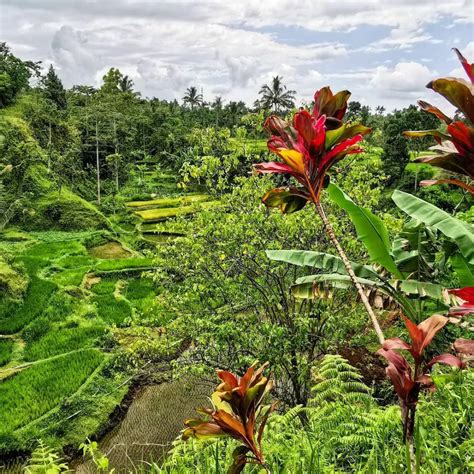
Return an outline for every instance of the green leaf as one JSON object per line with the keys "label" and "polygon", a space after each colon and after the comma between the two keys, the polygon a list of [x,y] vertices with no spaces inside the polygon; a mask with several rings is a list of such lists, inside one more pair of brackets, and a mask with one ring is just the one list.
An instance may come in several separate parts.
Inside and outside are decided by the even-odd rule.
{"label": "green leaf", "polygon": [[462,112],[473,124],[474,120],[474,99],[473,86],[463,79],[461,79],[450,77],[437,79],[429,83],[427,86],[443,96],[453,105]]}
{"label": "green leaf", "polygon": [[451,264],[459,280],[460,286],[463,287],[474,286],[474,265],[470,265],[467,261],[461,254],[458,253],[450,257]]}
{"label": "green leaf", "polygon": [[[314,298],[313,285],[319,283],[326,283],[330,288],[346,289],[352,286],[352,279],[347,275],[343,275],[335,273],[331,274],[322,274],[305,276],[297,279],[296,284],[291,287],[294,298],[309,299]],[[361,285],[373,287],[379,287],[380,284],[368,279],[357,277],[357,280]]]}
{"label": "green leaf", "polygon": [[390,252],[390,243],[387,230],[382,221],[369,210],[357,205],[339,188],[333,184],[328,185],[328,193],[331,199],[340,207],[348,213],[356,229],[357,234],[359,238],[365,246],[372,261],[378,263],[391,273],[398,278],[402,278],[402,275],[398,269]]}
{"label": "green leaf", "polygon": [[262,200],[267,207],[279,207],[281,211],[286,214],[292,213],[302,209],[306,204],[308,199],[304,192],[292,187],[287,188],[276,188],[266,193]]}
{"label": "green leaf", "polygon": [[[339,257],[329,254],[315,251],[297,250],[267,250],[266,255],[270,260],[283,262],[299,266],[306,266],[323,270],[328,273],[335,273],[347,275],[346,269],[342,261]],[[380,278],[376,271],[371,266],[350,262],[356,276],[363,278]]]}
{"label": "green leaf", "polygon": [[392,194],[392,199],[399,208],[411,217],[422,222],[427,226],[431,226],[439,231],[456,243],[468,263],[474,265],[474,231],[473,227],[448,214],[448,213],[429,203],[419,198],[404,192],[397,190]]}
{"label": "green leaf", "polygon": [[416,295],[417,297],[424,298],[426,297],[441,301],[445,301],[446,298],[444,294],[445,287],[444,286],[432,283],[415,280],[391,280],[390,283],[392,287],[398,290],[407,295]]}

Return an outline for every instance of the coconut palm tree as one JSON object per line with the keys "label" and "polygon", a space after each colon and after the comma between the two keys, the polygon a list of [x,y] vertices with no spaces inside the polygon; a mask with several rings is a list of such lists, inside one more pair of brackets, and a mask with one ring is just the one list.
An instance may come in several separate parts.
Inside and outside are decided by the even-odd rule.
{"label": "coconut palm tree", "polygon": [[286,86],[282,82],[283,78],[277,75],[278,76],[273,77],[271,86],[265,84],[260,88],[259,94],[261,97],[258,103],[264,108],[273,110],[276,113],[283,109],[289,109],[294,107],[294,103],[296,91],[292,90],[288,90]]}
{"label": "coconut palm tree", "polygon": [[183,98],[183,102],[190,105],[192,110],[193,110],[195,106],[199,106],[202,102],[203,98],[202,94],[199,94],[197,88],[193,86],[187,88],[185,94]]}
{"label": "coconut palm tree", "polygon": [[218,96],[216,96],[213,103],[212,102],[212,107],[214,111],[216,116],[216,120],[215,124],[216,128],[218,127],[219,123],[219,117],[223,107],[223,101],[222,97]]}

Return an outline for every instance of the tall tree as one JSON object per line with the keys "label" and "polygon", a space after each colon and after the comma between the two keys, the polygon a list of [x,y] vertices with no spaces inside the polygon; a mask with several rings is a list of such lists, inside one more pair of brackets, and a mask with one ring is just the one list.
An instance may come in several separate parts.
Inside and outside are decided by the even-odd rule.
{"label": "tall tree", "polygon": [[118,83],[119,90],[122,92],[127,92],[132,93],[133,89],[134,83],[132,79],[130,79],[128,75],[123,75],[120,79]]}
{"label": "tall tree", "polygon": [[382,166],[387,178],[388,185],[395,185],[401,179],[404,170],[409,161],[409,152],[407,140],[401,133],[406,130],[404,121],[401,112],[396,112],[389,116],[385,124],[383,131],[383,143]]}
{"label": "tall tree", "polygon": [[223,105],[223,101],[222,97],[218,96],[216,96],[213,103],[212,102],[212,107],[215,114],[215,123],[216,129],[219,125],[219,119],[222,111]]}
{"label": "tall tree", "polygon": [[284,109],[291,109],[295,104],[295,97],[296,91],[287,89],[287,88],[282,82],[283,78],[277,75],[278,76],[273,77],[271,85],[264,84],[259,91],[261,98],[259,102],[263,108],[270,109],[274,112],[277,113]]}
{"label": "tall tree", "polygon": [[183,97],[183,102],[190,105],[192,110],[193,110],[195,106],[199,106],[202,102],[203,98],[202,94],[200,94],[195,86],[192,86],[188,88],[187,87],[185,95]]}
{"label": "tall tree", "polygon": [[23,61],[12,54],[8,45],[4,42],[0,42],[0,107],[4,107],[14,101],[16,96],[24,89],[28,87],[30,78],[32,74],[39,75],[39,62]]}
{"label": "tall tree", "polygon": [[52,64],[50,66],[47,73],[42,79],[43,93],[46,99],[49,101],[59,109],[64,111],[67,107],[66,92],[60,79],[56,73],[56,72]]}

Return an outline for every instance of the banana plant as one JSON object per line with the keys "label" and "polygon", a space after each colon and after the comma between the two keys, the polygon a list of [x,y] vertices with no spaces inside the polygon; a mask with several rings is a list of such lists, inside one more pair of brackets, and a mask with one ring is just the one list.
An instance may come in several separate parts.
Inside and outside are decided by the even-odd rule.
{"label": "banana plant", "polygon": [[[426,202],[397,190],[393,196],[395,203],[412,218],[404,227],[399,235],[391,243],[386,228],[382,221],[369,210],[357,205],[340,189],[334,184],[330,184],[327,189],[331,199],[348,213],[355,227],[358,237],[366,248],[372,264],[366,265],[350,262],[353,271],[359,284],[365,288],[372,303],[381,308],[389,308],[394,301],[411,320],[418,321],[421,317],[413,301],[432,300],[447,309],[454,300],[443,285],[435,282],[437,276],[442,274],[448,264],[454,269],[462,286],[474,286],[474,266],[471,262],[474,250],[473,232],[469,225]],[[293,294],[300,298],[311,298],[322,295],[321,288],[328,287],[345,289],[350,286],[350,278],[341,259],[331,254],[301,250],[269,250],[266,255],[272,260],[313,268],[317,273],[299,278],[292,288]],[[448,240],[439,239],[438,232],[447,236]],[[441,259],[435,255],[444,255]]]}

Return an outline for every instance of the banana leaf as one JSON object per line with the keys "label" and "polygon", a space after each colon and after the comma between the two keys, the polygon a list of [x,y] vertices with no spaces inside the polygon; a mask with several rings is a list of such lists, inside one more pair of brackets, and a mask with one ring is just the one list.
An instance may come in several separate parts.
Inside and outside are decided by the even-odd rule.
{"label": "banana leaf", "polygon": [[456,244],[469,264],[474,265],[474,228],[468,224],[452,216],[446,212],[431,204],[419,198],[402,191],[397,190],[393,193],[392,198],[395,203],[400,209],[411,217],[420,221],[426,225],[437,229]]}
{"label": "banana leaf", "polygon": [[398,278],[403,278],[390,252],[390,243],[387,230],[380,218],[367,209],[357,205],[339,188],[335,184],[330,184],[327,190],[330,197],[336,204],[348,213],[356,229],[357,235],[366,248],[371,260],[381,265],[393,275]]}
{"label": "banana leaf", "polygon": [[461,254],[458,253],[450,257],[450,262],[458,278],[460,287],[469,287],[474,286],[474,265],[470,265],[467,261]]}
{"label": "banana leaf", "polygon": [[[330,274],[325,274],[311,275],[299,278],[291,288],[294,298],[309,299],[315,298],[313,288],[314,284],[327,284],[328,287],[340,289],[346,289],[352,287],[352,282],[349,276],[335,273]],[[372,287],[379,287],[381,284],[368,279],[357,277],[357,281],[362,285]]]}
{"label": "banana leaf", "polygon": [[[266,255],[270,260],[283,262],[299,266],[305,266],[318,269],[323,270],[327,273],[335,273],[347,275],[346,269],[341,259],[337,256],[321,252],[301,250],[267,250]],[[363,278],[378,279],[380,278],[376,271],[371,266],[350,262],[356,276]]]}

